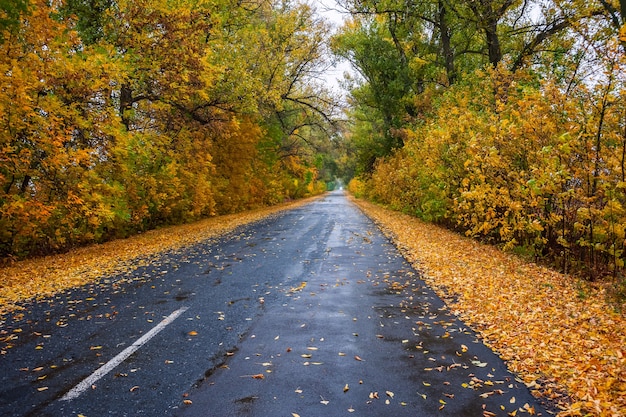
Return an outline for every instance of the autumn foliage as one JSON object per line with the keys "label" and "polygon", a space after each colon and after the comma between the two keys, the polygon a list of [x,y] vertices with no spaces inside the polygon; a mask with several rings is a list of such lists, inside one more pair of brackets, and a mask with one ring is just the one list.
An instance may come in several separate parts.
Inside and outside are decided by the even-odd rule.
{"label": "autumn foliage", "polygon": [[[360,74],[352,80],[350,115],[354,123],[348,135],[358,176],[348,183],[352,193],[396,210],[390,213],[377,205],[359,202],[369,214],[381,223],[452,309],[477,330],[534,392],[559,403],[561,416],[610,416],[625,415],[624,302],[626,295],[626,3],[615,1],[468,1],[341,0],[352,17],[333,40],[334,51],[352,62]],[[464,237],[418,219],[461,233]]]}
{"label": "autumn foliage", "polygon": [[[623,277],[626,254],[626,46],[619,36],[623,20],[618,7],[610,2],[549,2],[530,13],[525,2],[439,2],[439,9],[417,6],[403,10],[397,1],[389,1],[386,9],[376,2],[346,2],[358,13],[337,40],[337,51],[352,59],[366,77],[353,91],[353,114],[357,122],[352,132],[353,147],[360,159],[359,193],[391,207],[449,227],[482,241],[494,243],[535,260],[548,261],[564,272],[574,271],[592,280],[611,276],[618,296],[626,295],[626,282]],[[395,69],[369,61],[361,48],[395,49]],[[428,28],[424,21],[433,21],[432,43],[427,43],[415,33]],[[381,80],[399,87],[393,94],[379,88]],[[480,17],[492,19],[493,28],[484,26],[489,23],[471,19]],[[384,99],[396,103],[392,114]],[[404,64],[405,76],[398,73]]]}
{"label": "autumn foliage", "polygon": [[273,6],[270,2],[190,1],[134,1],[100,2],[95,10],[79,1],[51,2],[33,0],[11,10],[11,23],[0,27],[0,249],[1,258],[48,253],[91,242],[99,242],[164,225],[185,222],[217,214],[235,212],[314,194],[323,190],[309,143],[325,143],[333,128],[331,119],[333,100],[322,87],[308,82],[322,64],[324,24],[315,21],[311,7],[300,5]]}

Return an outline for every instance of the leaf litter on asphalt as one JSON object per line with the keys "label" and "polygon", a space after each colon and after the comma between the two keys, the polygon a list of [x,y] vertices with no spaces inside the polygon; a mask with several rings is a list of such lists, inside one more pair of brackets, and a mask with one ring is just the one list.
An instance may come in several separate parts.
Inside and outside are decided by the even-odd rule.
{"label": "leaf litter on asphalt", "polygon": [[[520,376],[534,395],[546,398],[557,404],[561,410],[559,416],[626,416],[626,318],[616,312],[607,302],[602,288],[586,288],[587,295],[582,298],[578,281],[574,278],[526,261],[520,258],[404,214],[392,211],[362,200],[352,200],[373,220],[422,274],[421,278],[445,300],[451,311],[483,336],[485,343],[505,360],[510,370]],[[519,410],[532,414],[535,410],[526,404]],[[398,284],[388,283],[393,288],[400,289]],[[461,346],[460,352],[466,352],[467,346]],[[476,366],[484,366],[479,361]]]}
{"label": "leaf litter on asphalt", "polygon": [[[0,269],[0,317],[19,309],[18,303],[31,299],[41,299],[71,288],[95,282],[108,275],[128,273],[155,260],[159,254],[170,251],[175,251],[187,246],[218,237],[239,227],[306,204],[319,197],[307,199],[235,214],[218,216],[188,224],[161,228],[128,238],[88,246],[57,255],[20,261]],[[164,274],[166,270],[154,272]]]}

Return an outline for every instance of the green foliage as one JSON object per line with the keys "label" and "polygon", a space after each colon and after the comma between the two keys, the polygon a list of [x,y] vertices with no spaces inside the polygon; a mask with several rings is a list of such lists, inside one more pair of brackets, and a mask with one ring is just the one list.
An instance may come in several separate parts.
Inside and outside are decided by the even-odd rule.
{"label": "green foliage", "polygon": [[[536,259],[549,261],[566,271],[575,270],[591,280],[610,274],[617,280],[623,274],[625,259],[626,201],[625,58],[623,21],[614,3],[550,2],[537,7],[533,15],[527,13],[528,2],[473,1],[417,3],[400,0],[381,1],[345,1],[341,3],[354,14],[335,39],[337,53],[349,58],[362,76],[351,92],[351,114],[354,124],[348,136],[360,179],[352,185],[356,193],[427,220],[442,223],[469,236],[521,252]],[[388,137],[394,137],[401,146],[389,147]],[[408,88],[394,90],[393,85],[404,85]],[[375,61],[384,56],[384,65]],[[384,103],[379,97],[392,98]],[[378,82],[384,74],[386,83]],[[408,73],[411,83],[404,82]]]}
{"label": "green foliage", "polygon": [[4,43],[7,33],[12,31],[18,27],[20,22],[20,17],[27,13],[29,5],[29,0],[0,0],[0,43]]}

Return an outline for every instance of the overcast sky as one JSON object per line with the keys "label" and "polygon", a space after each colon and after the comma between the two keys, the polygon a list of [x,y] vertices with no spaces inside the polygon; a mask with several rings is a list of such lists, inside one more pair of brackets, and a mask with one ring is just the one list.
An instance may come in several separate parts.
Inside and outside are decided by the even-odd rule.
{"label": "overcast sky", "polygon": [[[341,26],[343,22],[343,17],[338,10],[340,8],[334,0],[319,0],[312,3],[316,6],[318,14],[333,24],[335,30]],[[343,61],[338,64],[334,70],[328,71],[325,78],[327,83],[335,89],[340,90],[339,80],[343,80],[343,75],[346,71],[351,73],[353,72],[350,65],[347,61]]]}

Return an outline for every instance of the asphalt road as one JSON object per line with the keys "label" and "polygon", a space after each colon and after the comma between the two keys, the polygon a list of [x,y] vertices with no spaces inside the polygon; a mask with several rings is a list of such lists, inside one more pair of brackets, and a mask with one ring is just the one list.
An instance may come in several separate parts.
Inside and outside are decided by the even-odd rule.
{"label": "asphalt road", "polygon": [[0,416],[222,416],[475,416],[548,414],[496,355],[481,343],[475,334],[456,318],[369,220],[338,191],[308,205],[250,225],[220,239],[161,256],[128,274],[103,278],[102,282],[26,306],[25,314],[7,320],[0,327]]}

